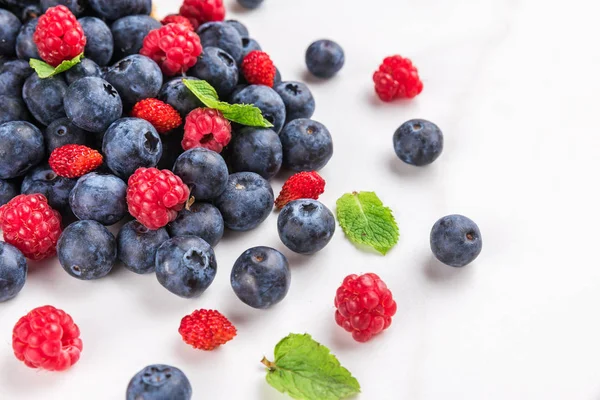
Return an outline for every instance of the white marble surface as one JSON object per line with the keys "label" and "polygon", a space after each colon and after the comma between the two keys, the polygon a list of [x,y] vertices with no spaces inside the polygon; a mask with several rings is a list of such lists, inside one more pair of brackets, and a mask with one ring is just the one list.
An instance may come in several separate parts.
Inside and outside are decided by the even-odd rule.
{"label": "white marble surface", "polygon": [[[354,249],[339,229],[330,246],[314,257],[289,256],[293,270],[292,286],[287,300],[268,312],[251,310],[238,301],[229,286],[229,269],[239,254],[252,245],[269,245],[284,250],[277,237],[274,214],[254,233],[228,235],[216,249],[220,269],[214,284],[199,300],[178,299],[160,287],[153,276],[137,276],[118,267],[109,277],[96,282],[81,282],[67,276],[56,261],[32,269],[26,287],[16,299],[0,306],[0,399],[110,400],[123,398],[130,377],[148,363],[167,363],[183,368],[194,385],[194,399],[276,400],[285,398],[266,384],[260,358],[271,355],[275,343],[290,332],[308,332],[331,349],[362,383],[362,400],[507,400],[594,400],[600,398],[600,326],[597,309],[600,302],[600,270],[596,256],[599,197],[597,187],[600,138],[594,120],[600,88],[597,17],[590,1],[486,0],[379,0],[266,0],[263,8],[251,13],[228,13],[245,22],[282,71],[284,79],[304,79],[303,53],[310,41],[326,36],[342,43],[348,62],[340,75],[327,83],[308,81],[317,99],[316,119],[328,125],[335,139],[335,156],[322,172],[328,183],[323,202],[333,208],[337,197],[351,190],[375,190],[397,215],[402,235],[399,244],[386,258]],[[12,326],[28,309],[49,303],[69,311],[81,328],[85,348],[79,363],[67,373],[53,374],[28,370],[13,358],[10,347]],[[380,274],[392,289],[399,307],[391,329],[367,344],[357,344],[333,322],[334,291],[346,274],[371,271]],[[485,250],[474,264],[459,271],[433,262],[428,245],[429,230],[437,218],[450,213],[465,213],[481,226]],[[446,134],[446,151],[431,168],[410,169],[395,158],[391,142],[392,133],[403,121],[418,116],[436,121]],[[415,101],[385,105],[375,99],[370,78],[383,57],[396,52],[412,58],[419,68],[426,88]],[[177,330],[180,318],[196,308],[217,308],[232,319],[239,329],[239,337],[212,354],[196,351],[181,342]],[[175,11],[178,1],[158,1],[161,14]],[[282,182],[273,183],[276,193]]]}

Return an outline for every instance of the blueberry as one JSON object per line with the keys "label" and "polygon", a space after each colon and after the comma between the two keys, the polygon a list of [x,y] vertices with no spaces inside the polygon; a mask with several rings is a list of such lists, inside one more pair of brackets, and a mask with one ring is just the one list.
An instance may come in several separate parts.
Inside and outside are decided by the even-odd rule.
{"label": "blueberry", "polygon": [[157,364],[147,366],[135,375],[131,380],[127,388],[126,400],[190,400],[192,396],[192,388],[188,379],[182,371],[177,368],[168,365]]}
{"label": "blueberry", "polygon": [[38,19],[36,18],[29,21],[22,26],[17,37],[16,42],[16,51],[17,57],[24,60],[28,60],[32,58],[36,59],[40,59],[37,47],[33,40],[33,35],[37,26]]}
{"label": "blueberry", "polygon": [[393,139],[394,148],[397,156],[405,163],[416,166],[424,166],[432,163],[441,155],[443,148],[443,135],[440,129],[435,124],[423,119],[414,119],[406,122],[399,127],[394,134]]}
{"label": "blueberry", "polygon": [[66,6],[77,18],[85,11],[85,2],[81,0],[41,0],[40,2],[42,9],[44,13],[50,8],[60,5]]}
{"label": "blueberry", "polygon": [[213,283],[217,270],[217,264],[213,249],[207,242],[197,236],[183,236],[173,238],[163,243],[156,252],[156,276],[161,285],[173,293],[181,297],[188,298],[198,297]]}
{"label": "blueberry", "polygon": [[165,241],[169,240],[169,235],[166,229],[150,230],[137,221],[130,221],[122,226],[117,237],[118,255],[119,260],[123,262],[124,266],[131,271],[140,274],[150,273],[155,271],[155,256],[158,249]]}
{"label": "blueberry", "polygon": [[463,267],[472,262],[478,257],[482,249],[482,240],[480,231],[476,223],[464,216],[460,215],[449,215],[438,220],[433,227],[430,236],[430,244],[432,252],[438,260],[447,265],[454,267]]}
{"label": "blueberry", "polygon": [[179,212],[177,219],[169,224],[167,228],[171,237],[188,236],[196,236],[203,239],[212,246],[216,246],[223,236],[224,232],[224,222],[221,214],[217,208],[211,204],[196,202]]}
{"label": "blueberry", "polygon": [[4,242],[0,242],[0,302],[5,302],[17,296],[25,284],[28,268],[26,260],[22,253],[16,247]]}
{"label": "blueberry", "polygon": [[231,93],[229,97],[230,102],[236,95],[244,89],[249,86],[247,83],[238,83]]}
{"label": "blueberry", "polygon": [[117,250],[116,241],[114,237],[106,227],[95,221],[84,220],[76,222],[68,226],[61,235],[57,244],[58,259],[64,270],[72,276],[82,280],[91,280],[101,278],[105,276],[112,270],[117,258]]}
{"label": "blueberry", "polygon": [[302,254],[313,254],[323,249],[330,241],[335,231],[335,220],[331,211],[321,203],[315,200],[307,199],[303,199],[289,202],[279,214],[277,224],[279,236],[284,245],[294,252]]}
{"label": "blueberry", "polygon": [[159,29],[162,25],[158,20],[146,15],[130,15],[117,20],[112,24],[111,29],[114,40],[114,59],[119,60],[127,56],[139,53],[143,45],[143,40],[151,30]]}
{"label": "blueberry", "polygon": [[21,12],[20,17],[23,24],[24,24],[32,20],[36,19],[43,14],[40,4],[34,4],[29,4],[24,7]]}
{"label": "blueberry", "polygon": [[229,146],[230,150],[229,162],[231,167],[234,172],[241,172],[245,171],[254,172],[268,180],[275,176],[279,171],[281,167],[283,158],[281,141],[279,137],[274,131],[270,129],[250,127],[243,127],[236,131]]}
{"label": "blueberry", "polygon": [[84,52],[86,57],[89,58],[95,62],[100,66],[106,66],[112,59],[114,51],[114,41],[111,30],[105,22],[98,18],[92,17],[85,17],[78,20],[81,25],[87,40]]}
{"label": "blueberry", "polygon": [[84,130],[71,123],[69,119],[65,117],[66,118],[61,118],[51,123],[44,131],[44,136],[47,153],[50,154],[55,149],[68,144],[78,144],[85,145],[90,134]]}
{"label": "blueberry", "polygon": [[12,182],[4,179],[0,179],[0,206],[1,206],[7,203],[19,194],[17,190],[17,186]]}
{"label": "blueberry", "polygon": [[315,76],[319,78],[330,78],[337,74],[343,67],[345,60],[344,52],[340,45],[333,41],[329,40],[318,40],[310,45],[306,51],[305,60],[309,71]]}
{"label": "blueberry", "polygon": [[0,55],[7,56],[15,56],[15,48],[17,36],[22,25],[20,20],[15,15],[8,11],[0,8]]}
{"label": "blueberry", "polygon": [[105,74],[105,79],[113,85],[118,91],[121,96],[125,108],[130,108],[141,100],[148,98],[155,98],[158,94],[162,86],[163,76],[159,66],[150,58],[140,55],[131,55],[118,62],[108,69]]}
{"label": "blueberry", "polygon": [[29,114],[27,108],[25,104],[21,99],[21,97],[15,97],[4,95],[0,95],[0,104],[2,104],[2,108],[0,108],[0,124],[7,122],[14,121],[25,121],[29,119]]}
{"label": "blueberry", "polygon": [[[33,71],[28,62],[24,60],[9,60],[3,62],[0,68],[0,95],[6,95],[17,98],[22,96],[22,90],[25,80],[32,75]],[[2,59],[1,55],[0,59]]]}
{"label": "blueberry", "polygon": [[224,22],[210,22],[202,24],[198,29],[197,32],[200,37],[201,41],[203,47],[218,47],[225,51],[233,57],[237,64],[241,63],[243,54],[242,43],[242,39],[236,28]]}
{"label": "blueberry", "polygon": [[225,189],[229,178],[227,166],[220,154],[204,148],[194,148],[184,152],[177,160],[173,168],[173,172],[190,188],[191,195],[197,200],[207,200],[217,198]]}
{"label": "blueberry", "polygon": [[64,106],[67,116],[74,124],[83,129],[92,132],[104,132],[114,122],[121,117],[123,110],[123,105],[118,92],[113,86],[102,78],[94,77],[85,77],[74,82],[68,89],[64,102]]}
{"label": "blueberry", "polygon": [[65,212],[69,206],[69,195],[78,180],[58,176],[46,163],[37,167],[30,171],[25,177],[21,185],[21,194],[32,194],[39,193],[43,195],[47,198],[48,202],[52,208],[61,212]]}
{"label": "blueberry", "polygon": [[197,63],[189,72],[189,74],[206,81],[213,86],[221,98],[225,98],[231,93],[238,82],[238,69],[235,60],[225,51],[216,47],[204,47],[203,52]]}
{"label": "blueberry", "polygon": [[292,121],[286,125],[280,135],[283,149],[283,166],[294,171],[307,171],[318,170],[324,167],[329,161],[333,154],[333,145],[331,135],[325,126],[319,122],[308,119],[301,118]]}
{"label": "blueberry", "polygon": [[81,62],[70,69],[65,73],[65,77],[67,84],[71,85],[78,80],[87,77],[102,77],[102,71],[100,67],[93,60],[88,58],[84,58]]}
{"label": "blueberry", "polygon": [[9,179],[24,175],[33,167],[40,163],[44,157],[45,152],[43,136],[37,127],[27,122],[21,121],[12,121],[0,125],[0,179]]}
{"label": "blueberry", "polygon": [[104,136],[102,148],[106,163],[113,173],[122,178],[125,179],[132,175],[138,167],[152,167],[156,166],[162,155],[162,142],[155,128],[148,122],[142,119],[134,118],[122,118],[113,123],[108,129]]}
{"label": "blueberry", "polygon": [[240,300],[251,307],[259,309],[266,309],[271,307],[283,300],[287,294],[291,283],[291,275],[287,259],[283,254],[273,248],[261,246],[262,247],[255,247],[245,251],[236,261],[232,269],[230,280],[232,288]]}
{"label": "blueberry", "polygon": [[262,50],[262,49],[259,43],[254,39],[244,36],[242,37],[243,57],[244,58],[251,52],[257,50]]}
{"label": "blueberry", "polygon": [[281,82],[274,86],[274,90],[281,96],[286,108],[286,122],[301,118],[311,118],[315,110],[315,101],[313,96],[307,85],[300,82],[289,81],[285,82]]}
{"label": "blueberry", "polygon": [[238,4],[239,4],[243,7],[249,9],[255,9],[259,7],[263,2],[265,0],[237,0]]}
{"label": "blueberry", "polygon": [[249,32],[247,28],[244,24],[239,21],[235,20],[226,20],[225,23],[235,28],[242,37],[246,36],[246,38],[249,34]]}
{"label": "blueberry", "polygon": [[113,21],[126,16],[131,15],[140,14],[149,15],[152,10],[152,0],[88,0],[89,5],[97,15],[108,20],[112,20]]}
{"label": "blueberry", "polygon": [[237,231],[246,231],[254,229],[267,218],[271,211],[274,203],[273,191],[268,181],[257,174],[252,172],[238,172],[230,175],[224,192],[215,200],[215,204],[220,210],[227,228]]}
{"label": "blueberry", "polygon": [[282,82],[282,79],[280,71],[276,66],[276,74],[274,78],[274,85],[276,85]]}
{"label": "blueberry", "polygon": [[273,129],[276,133],[280,132],[284,124],[286,117],[285,104],[281,98],[273,89],[263,85],[250,85],[242,90],[232,97],[232,102],[240,104],[252,104],[261,110],[264,117],[266,119],[274,125]]}
{"label": "blueberry", "polygon": [[193,110],[203,106],[199,99],[184,85],[183,81],[184,79],[191,80],[199,80],[194,77],[188,77],[184,78],[180,77],[179,78],[175,78],[165,83],[162,87],[158,95],[158,99],[174,107],[181,115],[183,118]]}
{"label": "blueberry", "polygon": [[46,126],[55,120],[66,116],[63,104],[63,99],[66,94],[68,87],[62,76],[56,76],[44,79],[39,78],[37,74],[33,73],[25,82],[22,93],[23,98],[30,112],[38,122]]}
{"label": "blueberry", "polygon": [[122,219],[127,213],[127,207],[126,198],[127,186],[124,181],[114,175],[106,174],[100,174],[93,172],[80,177],[69,195],[69,203],[74,214],[81,220],[93,220],[105,225],[113,225]]}
{"label": "blueberry", "polygon": [[162,135],[161,138],[163,149],[162,155],[157,166],[158,169],[165,169],[172,170],[175,163],[177,159],[184,151],[181,145],[183,137],[183,127],[181,127],[171,131],[168,135]]}

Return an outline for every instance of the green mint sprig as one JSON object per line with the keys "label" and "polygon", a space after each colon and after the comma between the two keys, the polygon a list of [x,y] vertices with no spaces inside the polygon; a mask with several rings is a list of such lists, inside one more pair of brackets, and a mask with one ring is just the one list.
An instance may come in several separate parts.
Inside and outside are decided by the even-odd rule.
{"label": "green mint sprig", "polygon": [[35,70],[38,76],[43,79],[51,77],[57,75],[70,69],[76,65],[80,63],[85,53],[81,53],[73,59],[64,61],[55,68],[48,64],[40,60],[31,58],[29,63],[31,67]]}

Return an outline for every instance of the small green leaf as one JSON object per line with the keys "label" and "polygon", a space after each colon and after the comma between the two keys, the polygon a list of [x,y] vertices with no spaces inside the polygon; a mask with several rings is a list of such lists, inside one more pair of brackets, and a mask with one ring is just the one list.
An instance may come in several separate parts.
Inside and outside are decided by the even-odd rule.
{"label": "small green leaf", "polygon": [[230,104],[219,100],[218,95],[214,88],[206,81],[202,80],[190,80],[184,79],[183,82],[188,89],[207,107],[221,111],[224,117],[229,120],[243,125],[269,128],[274,126],[269,121],[264,118],[260,109],[252,105],[238,104]]}
{"label": "small green leaf", "polygon": [[262,363],[266,365],[268,369],[266,380],[273,387],[282,393],[286,393],[292,398],[302,400],[338,400],[351,396],[360,392],[360,386],[358,382],[346,368],[342,367],[336,357],[324,346],[313,340],[310,335],[290,334],[276,345],[274,353],[276,361],[272,362],[263,357]]}
{"label": "small green leaf", "polygon": [[383,205],[381,201],[374,192],[363,192],[357,193],[344,194],[337,202],[337,217],[341,227],[348,238],[356,244],[360,244],[370,246],[380,253],[384,255],[396,244],[399,238],[399,230],[391,210]]}
{"label": "small green leaf", "polygon": [[48,64],[40,60],[34,59],[30,59],[30,66],[35,70],[39,77],[43,79],[51,77],[57,75],[70,69],[74,66],[80,63],[83,57],[84,53],[82,53],[72,59],[64,61],[55,68]]}

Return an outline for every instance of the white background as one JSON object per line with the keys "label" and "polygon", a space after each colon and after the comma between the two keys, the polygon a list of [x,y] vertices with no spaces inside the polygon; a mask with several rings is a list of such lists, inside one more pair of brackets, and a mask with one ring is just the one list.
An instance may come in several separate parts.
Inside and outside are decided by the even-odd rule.
{"label": "white background", "polygon": [[[55,260],[32,268],[25,288],[17,298],[0,306],[0,399],[122,399],[130,377],[147,364],[168,363],[183,369],[192,382],[195,399],[285,399],[265,383],[261,356],[271,357],[274,345],[290,332],[308,333],[327,346],[358,379],[363,390],[360,400],[406,399],[411,400],[600,399],[600,327],[597,310],[600,304],[600,267],[597,257],[599,137],[597,122],[599,79],[598,23],[590,1],[482,0],[397,0],[375,1],[335,0],[266,0],[263,8],[243,14],[228,1],[228,15],[242,20],[280,68],[285,79],[305,79],[304,51],[312,40],[331,37],[345,47],[347,62],[339,76],[327,82],[308,81],[318,103],[314,118],[326,124],[334,137],[335,155],[322,174],[328,181],[322,201],[333,210],[337,197],[354,190],[373,190],[394,210],[402,234],[398,246],[386,257],[356,250],[339,229],[327,249],[312,257],[291,255],[277,238],[275,213],[257,230],[243,234],[228,233],[216,249],[219,267],[215,283],[197,300],[182,300],[163,289],[153,275],[139,276],[117,267],[106,279],[86,283],[69,277]],[[11,329],[19,317],[35,307],[50,303],[69,312],[81,328],[84,348],[80,362],[67,373],[47,373],[28,369],[11,355]],[[336,288],[348,273],[376,272],[390,285],[399,307],[390,329],[367,344],[357,344],[334,321],[333,299]],[[288,297],[276,308],[264,312],[248,308],[235,297],[229,285],[229,272],[234,261],[247,247],[266,244],[284,251],[292,266],[292,285]],[[480,224],[485,246],[479,260],[465,269],[453,269],[432,261],[428,240],[430,228],[439,217],[462,212]],[[446,147],[440,159],[429,168],[409,168],[394,157],[392,134],[403,121],[419,116],[436,122],[445,133]],[[419,69],[426,89],[415,101],[383,104],[374,95],[370,77],[383,58],[396,52],[412,59]],[[198,308],[217,308],[235,323],[240,335],[216,352],[200,352],[184,344],[177,333],[180,318]],[[157,1],[161,14],[176,11],[179,2]],[[272,183],[277,194],[282,181]]]}

